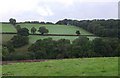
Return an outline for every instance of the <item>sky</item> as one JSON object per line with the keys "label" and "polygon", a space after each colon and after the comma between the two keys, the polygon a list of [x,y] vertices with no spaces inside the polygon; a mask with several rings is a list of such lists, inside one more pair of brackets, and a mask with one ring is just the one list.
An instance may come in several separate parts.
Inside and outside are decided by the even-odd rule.
{"label": "sky", "polygon": [[119,0],[0,0],[0,21],[4,22],[8,22],[10,18],[14,18],[18,21],[16,22],[33,21],[34,21],[57,22],[59,20],[65,19],[65,18],[69,19],[82,20],[103,19],[117,19],[118,17],[118,4]]}

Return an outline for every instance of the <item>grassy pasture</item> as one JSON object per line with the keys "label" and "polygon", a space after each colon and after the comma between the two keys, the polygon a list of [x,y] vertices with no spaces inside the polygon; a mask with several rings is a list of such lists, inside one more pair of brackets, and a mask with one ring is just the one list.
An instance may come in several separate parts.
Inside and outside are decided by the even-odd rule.
{"label": "grassy pasture", "polygon": [[3,68],[3,70],[2,74],[5,75],[23,76],[118,76],[118,57],[109,57],[105,58],[101,57],[103,58],[84,58],[72,59],[56,60],[51,60],[43,62],[39,62],[23,63],[15,63],[11,65],[3,65],[2,70]]}
{"label": "grassy pasture", "polygon": [[[52,34],[75,34],[76,29],[77,30],[80,30],[81,34],[84,35],[92,35],[92,34],[83,29],[82,29],[78,27],[72,26],[58,25],[52,25],[46,24],[48,25],[40,24],[30,24],[27,23],[23,24],[18,24],[21,25],[22,28],[25,27],[29,29],[29,30],[33,27],[37,28],[37,30],[40,26],[44,26],[49,29],[49,33]],[[70,39],[68,40],[72,41],[77,38],[79,37],[76,36],[29,36],[30,40],[30,43],[34,43],[35,41],[39,39],[43,39],[46,38],[51,37],[55,40],[62,39]],[[2,32],[16,32],[15,28],[10,24],[2,24]],[[10,34],[3,34],[2,39],[3,37],[3,43],[9,40],[14,36]],[[91,40],[97,37],[93,37],[89,36],[88,38]]]}
{"label": "grassy pasture", "polygon": [[2,24],[2,32],[16,32],[16,29],[10,24]]}
{"label": "grassy pasture", "polygon": [[[57,25],[53,25],[45,24],[47,25],[41,24],[30,24],[27,23],[23,24],[19,24],[22,28],[25,27],[29,29],[29,32],[31,28],[34,27],[37,29],[39,29],[40,26],[44,26],[49,30],[49,34],[77,34],[75,32],[77,31],[75,30],[80,30],[81,34],[84,35],[92,35],[92,34],[88,32],[81,28],[73,26]],[[10,24],[2,24],[2,32],[16,32],[15,28]],[[38,31],[37,33],[39,33]]]}

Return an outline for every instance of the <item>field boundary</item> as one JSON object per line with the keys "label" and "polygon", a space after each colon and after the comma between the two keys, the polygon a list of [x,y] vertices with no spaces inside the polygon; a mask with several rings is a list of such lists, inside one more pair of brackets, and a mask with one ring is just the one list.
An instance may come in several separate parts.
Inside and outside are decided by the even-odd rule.
{"label": "field boundary", "polygon": [[[45,35],[39,34],[30,34],[28,35],[33,35],[46,36],[96,36],[94,35],[83,35],[71,34],[43,34]],[[1,33],[0,34],[18,34],[15,32],[3,32]]]}
{"label": "field boundary", "polygon": [[21,60],[9,61],[2,61],[2,65],[12,64],[17,63],[30,63],[33,62],[31,63],[36,62],[44,62],[52,60],[65,60],[63,59],[35,59],[33,60]]}

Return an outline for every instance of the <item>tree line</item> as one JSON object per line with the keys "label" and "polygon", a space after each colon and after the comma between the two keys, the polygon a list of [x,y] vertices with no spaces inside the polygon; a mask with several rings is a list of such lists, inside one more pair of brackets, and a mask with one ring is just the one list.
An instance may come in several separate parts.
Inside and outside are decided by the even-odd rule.
{"label": "tree line", "polygon": [[[27,21],[23,22],[17,22],[17,24],[21,23],[25,23],[38,24],[55,24],[52,22],[48,22],[40,21],[42,22],[36,21]],[[16,23],[16,19],[12,18],[10,18],[9,21],[11,22],[15,21],[13,22]],[[8,22],[1,22],[4,24],[8,24]]]}
{"label": "tree line", "polygon": [[97,20],[82,20],[82,21],[67,19],[63,19],[65,20],[60,20],[57,22],[56,23],[56,24],[71,25],[83,28],[84,29],[98,36],[105,37],[119,37],[120,39],[120,20],[119,19],[115,20],[114,19],[104,20],[105,19]]}
{"label": "tree line", "polygon": [[11,42],[9,42],[5,45],[3,45],[2,50],[3,55],[2,56],[3,60],[24,60],[41,59],[56,59],[73,58],[81,58],[88,57],[86,58],[95,57],[111,57],[120,56],[120,40],[116,38],[97,38],[92,41],[88,39],[90,38],[80,36],[80,37],[76,39],[71,43],[70,40],[66,39],[54,40],[51,38],[47,38],[42,40],[42,39],[37,40],[36,42],[29,46],[28,51],[28,52],[15,53],[15,48],[17,48],[28,44],[29,42],[28,38],[23,36],[14,36],[11,40]]}

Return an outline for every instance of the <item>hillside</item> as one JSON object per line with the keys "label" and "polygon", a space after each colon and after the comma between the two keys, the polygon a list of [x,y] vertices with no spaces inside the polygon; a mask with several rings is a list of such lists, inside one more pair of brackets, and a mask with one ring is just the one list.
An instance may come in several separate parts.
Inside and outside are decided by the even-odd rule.
{"label": "hillside", "polygon": [[[79,30],[80,31],[82,35],[92,35],[92,34],[81,28],[73,26],[59,25],[54,25],[50,24],[52,25],[48,24],[34,24],[24,23],[22,24],[23,23],[19,24],[22,28],[25,27],[29,29],[29,32],[31,28],[34,27],[38,29],[40,26],[45,26],[47,29],[48,27],[49,33],[54,34],[75,34],[76,30]],[[69,39],[71,42],[77,38],[79,37],[77,36],[41,36],[37,35],[39,36],[35,35],[30,35],[29,38],[29,45],[24,46],[20,48],[15,49],[15,52],[19,53],[20,52],[28,52],[28,47],[35,42],[36,42],[36,40],[48,38],[50,37],[54,39],[53,40],[65,39]],[[2,24],[2,32],[16,32],[15,28],[10,24]],[[10,40],[14,35],[17,35],[15,34],[2,34],[2,39],[3,37],[2,42],[3,44]],[[88,37],[91,41],[92,40],[97,37],[90,36]]]}
{"label": "hillside", "polygon": [[118,74],[118,57],[108,57],[106,58],[84,58],[72,59],[56,60],[50,60],[43,62],[39,62],[23,63],[25,62],[21,63],[15,63],[8,65],[3,65],[3,75],[7,75],[22,76],[117,76]]}
{"label": "hillside", "polygon": [[[30,32],[30,30],[33,26],[34,27],[37,29],[39,29],[39,27],[44,26],[49,30],[49,34],[77,34],[75,32],[77,31],[75,30],[80,30],[81,34],[84,35],[92,35],[92,34],[81,28],[73,26],[61,25],[54,25],[50,24],[52,25],[48,24],[34,24],[25,23],[21,24],[16,24],[19,25],[23,28],[24,27],[28,28]],[[16,31],[12,25],[10,24],[2,24],[2,32],[16,32]],[[38,32],[37,31],[37,33],[38,33]]]}
{"label": "hillside", "polygon": [[[28,28],[30,33],[31,33],[30,30],[33,26],[34,27],[38,29],[40,26],[44,26],[49,30],[49,34],[73,34],[73,35],[77,33],[75,33],[77,29],[78,30],[81,32],[81,35],[92,35],[92,33],[90,33],[83,29],[78,27],[72,26],[61,25],[57,25],[43,24],[32,24],[26,23],[24,24],[18,24],[23,28],[24,27]],[[29,36],[30,40],[30,43],[34,43],[36,40],[41,39],[47,38],[50,37],[54,39],[55,40],[64,39],[68,39],[72,41],[77,38],[79,37],[77,36]],[[2,32],[16,32],[15,28],[10,24],[2,24]],[[10,40],[15,34],[2,34],[2,36],[4,40],[2,42],[4,43]],[[87,37],[91,40],[92,40],[97,37],[89,36]]]}

